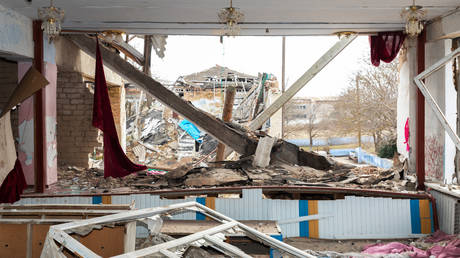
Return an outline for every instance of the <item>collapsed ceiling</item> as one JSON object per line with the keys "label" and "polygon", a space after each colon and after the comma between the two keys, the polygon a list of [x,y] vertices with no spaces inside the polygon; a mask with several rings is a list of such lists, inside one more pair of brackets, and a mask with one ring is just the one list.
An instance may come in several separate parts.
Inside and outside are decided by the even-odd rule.
{"label": "collapsed ceiling", "polygon": [[[233,6],[238,8],[245,14],[245,19],[241,26],[241,35],[327,35],[340,31],[350,30],[364,33],[404,29],[404,22],[400,15],[404,7],[412,4],[411,0],[344,0],[254,0],[250,1],[234,0]],[[65,10],[66,16],[63,25],[64,30],[100,31],[107,30],[120,30],[133,34],[203,35],[220,35],[223,24],[218,23],[217,13],[221,9],[229,6],[229,1],[223,0],[154,0],[80,0],[76,1],[60,0],[55,0],[54,5]],[[420,0],[415,3],[424,6],[428,13],[426,18],[429,20],[446,14],[460,7],[459,0]],[[1,4],[29,17],[37,19],[37,8],[50,5],[48,0],[32,0],[31,2],[23,0],[0,0]]]}

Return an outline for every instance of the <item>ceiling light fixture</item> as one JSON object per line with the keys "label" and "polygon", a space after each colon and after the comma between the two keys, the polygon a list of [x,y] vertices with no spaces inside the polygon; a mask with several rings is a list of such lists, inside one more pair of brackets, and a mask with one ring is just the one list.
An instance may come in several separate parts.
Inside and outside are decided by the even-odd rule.
{"label": "ceiling light fixture", "polygon": [[236,8],[232,6],[232,0],[230,0],[230,6],[226,8],[221,9],[218,14],[219,21],[224,24],[225,24],[223,29],[221,35],[228,36],[235,36],[239,35],[240,31],[240,28],[239,23],[241,23],[244,19],[244,14],[238,10],[240,8]]}
{"label": "ceiling light fixture", "polygon": [[412,5],[407,7],[402,11],[401,15],[406,21],[405,31],[407,35],[411,37],[415,37],[419,35],[422,31],[424,27],[423,20],[426,14],[426,12],[427,11],[423,10],[423,6],[415,5],[415,0],[413,0],[413,4]]}
{"label": "ceiling light fixture", "polygon": [[53,4],[53,0],[50,0],[50,6],[46,7],[39,8],[38,11],[38,17],[42,20],[42,24],[41,29],[48,35],[50,43],[55,37],[57,37],[61,31],[61,23],[64,17],[64,11],[60,8],[54,6]]}
{"label": "ceiling light fixture", "polygon": [[343,39],[345,37],[349,37],[349,36],[357,34],[357,32],[353,31],[340,31],[335,33],[339,39]]}

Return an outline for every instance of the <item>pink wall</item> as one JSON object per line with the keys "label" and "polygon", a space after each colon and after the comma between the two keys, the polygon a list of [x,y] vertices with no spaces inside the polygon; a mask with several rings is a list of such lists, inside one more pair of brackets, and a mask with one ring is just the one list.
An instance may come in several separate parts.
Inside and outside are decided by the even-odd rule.
{"label": "pink wall", "polygon": [[46,86],[44,92],[43,98],[45,105],[44,113],[45,117],[46,151],[46,156],[45,154],[46,162],[45,162],[47,169],[47,179],[46,181],[48,185],[52,184],[57,182],[57,152],[56,129],[56,96],[57,68],[56,64],[49,63],[45,63],[45,75],[50,84]]}
{"label": "pink wall", "polygon": [[[19,141],[18,152],[18,156],[22,166],[26,180],[28,185],[34,185],[34,124],[33,120],[34,114],[33,106],[34,106],[33,96],[22,102],[19,108],[18,119]],[[18,81],[20,81],[33,63],[27,62],[23,62],[18,64]]]}
{"label": "pink wall", "polygon": [[[44,113],[45,125],[45,129],[44,136],[46,140],[45,156],[46,172],[47,177],[46,180],[47,185],[54,184],[57,180],[57,154],[56,131],[56,91],[57,69],[56,64],[45,63],[44,68],[44,74],[50,84],[45,87],[43,97],[43,103],[45,103]],[[27,184],[32,186],[34,183],[34,119],[34,105],[33,96],[21,103],[19,110],[19,159],[23,168]],[[20,81],[30,67],[32,63],[28,62],[26,63],[18,63],[18,78]]]}

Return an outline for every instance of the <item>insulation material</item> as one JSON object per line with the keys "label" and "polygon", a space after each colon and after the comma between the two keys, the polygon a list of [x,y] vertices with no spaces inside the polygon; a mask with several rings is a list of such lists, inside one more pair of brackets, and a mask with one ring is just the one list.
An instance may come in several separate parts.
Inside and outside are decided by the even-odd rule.
{"label": "insulation material", "polygon": [[14,140],[11,127],[10,112],[7,112],[4,116],[0,118],[0,186],[4,180],[7,176],[13,169],[15,164],[16,158],[16,152],[15,147]]}
{"label": "insulation material", "polygon": [[19,84],[15,89],[4,108],[2,110],[0,117],[2,116],[11,109],[31,96],[37,91],[42,88],[49,84],[46,78],[38,71],[31,66],[22,79]]}

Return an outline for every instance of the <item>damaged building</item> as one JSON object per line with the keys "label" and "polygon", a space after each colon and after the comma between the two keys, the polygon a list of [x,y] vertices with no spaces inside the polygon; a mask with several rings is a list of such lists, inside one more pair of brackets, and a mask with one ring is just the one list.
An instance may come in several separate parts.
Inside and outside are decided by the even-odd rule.
{"label": "damaged building", "polygon": [[[34,1],[0,0],[0,132],[0,257],[351,257],[395,257],[432,257],[458,257],[460,253],[459,116],[460,5],[457,0],[402,2],[291,1],[280,6],[276,1],[233,2],[203,1],[95,1]],[[354,150],[358,160],[374,165],[365,165],[335,158],[332,154],[307,151],[283,139],[284,121],[303,117],[283,115],[283,107],[295,104],[294,96],[358,37],[369,37],[372,65],[400,58],[397,110],[397,155],[390,165],[359,149]],[[334,44],[288,87],[285,78],[277,78],[268,71],[250,75],[218,65],[204,71],[182,76],[172,83],[161,81],[151,75],[152,56],[165,57],[169,35],[217,35],[223,40],[230,36],[269,36],[278,37],[333,35]],[[133,39],[144,41],[143,50],[134,48]]]}

